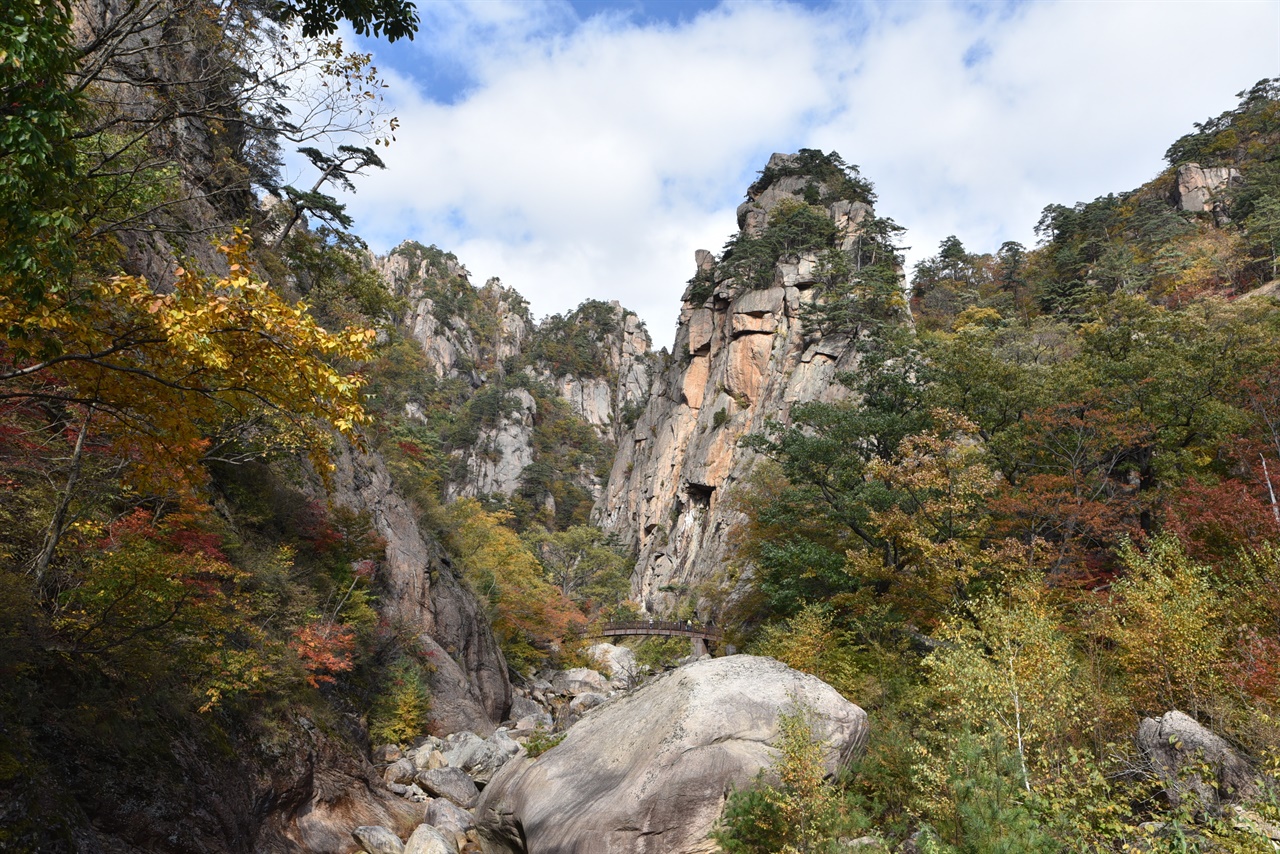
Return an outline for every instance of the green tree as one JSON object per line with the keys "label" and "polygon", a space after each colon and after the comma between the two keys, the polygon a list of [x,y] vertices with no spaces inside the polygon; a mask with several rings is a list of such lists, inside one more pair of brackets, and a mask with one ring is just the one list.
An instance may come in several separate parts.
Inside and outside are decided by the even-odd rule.
{"label": "green tree", "polygon": [[298,151],[305,155],[320,174],[309,190],[300,190],[290,185],[281,188],[292,209],[290,217],[282,226],[274,244],[278,248],[288,237],[293,228],[305,215],[310,214],[334,230],[346,231],[354,222],[345,211],[345,205],[338,203],[333,196],[319,192],[325,184],[333,184],[353,194],[356,190],[350,176],[362,174],[365,169],[372,167],[384,169],[385,165],[372,148],[347,145],[340,145],[335,154],[327,154],[313,147],[302,147]]}
{"label": "green tree", "polygon": [[812,712],[802,706],[779,716],[778,755],[769,772],[779,780],[776,784],[766,783],[763,773],[753,788],[734,792],[727,800],[720,822],[712,837],[728,854],[815,854],[826,850],[842,831],[863,826],[859,816],[849,816],[839,790],[827,777],[823,746],[815,737],[811,720]]}
{"label": "green tree", "polygon": [[419,22],[415,4],[406,0],[290,0],[283,4],[285,21],[295,17],[301,21],[303,36],[310,37],[334,34],[340,21],[347,21],[358,34],[386,38],[390,43],[402,38],[413,39]]}
{"label": "green tree", "polygon": [[525,536],[541,563],[547,579],[559,588],[563,596],[577,603],[591,614],[624,600],[629,587],[629,560],[600,529],[587,525],[574,525],[562,531],[554,532],[538,531]]}
{"label": "green tree", "polygon": [[1253,205],[1253,210],[1244,223],[1251,246],[1258,252],[1261,260],[1270,264],[1270,278],[1275,279],[1280,277],[1280,197],[1267,196],[1260,199]]}
{"label": "green tree", "polygon": [[77,229],[74,134],[82,105],[65,81],[74,67],[70,3],[53,0],[14,0],[0,25],[0,128],[0,299],[28,309],[38,306],[48,290],[62,287],[71,272],[75,255],[70,239]]}

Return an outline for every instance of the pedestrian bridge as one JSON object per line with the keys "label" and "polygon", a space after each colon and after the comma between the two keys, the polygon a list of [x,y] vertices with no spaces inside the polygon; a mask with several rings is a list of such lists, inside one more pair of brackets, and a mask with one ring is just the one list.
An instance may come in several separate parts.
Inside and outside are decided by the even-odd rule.
{"label": "pedestrian bridge", "polygon": [[606,623],[592,627],[584,637],[588,639],[598,639],[631,636],[686,637],[690,639],[693,655],[699,656],[722,643],[723,635],[719,629],[708,625],[685,621],[638,620],[632,621]]}

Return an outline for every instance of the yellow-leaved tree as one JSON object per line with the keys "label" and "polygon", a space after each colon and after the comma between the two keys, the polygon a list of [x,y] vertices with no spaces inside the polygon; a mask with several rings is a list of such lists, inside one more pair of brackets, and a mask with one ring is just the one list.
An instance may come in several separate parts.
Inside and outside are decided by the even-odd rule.
{"label": "yellow-leaved tree", "polygon": [[525,671],[542,663],[586,622],[585,617],[557,586],[548,581],[536,556],[509,525],[511,513],[485,511],[476,499],[464,498],[450,505],[446,512],[449,546],[471,588],[488,607],[493,623],[493,628],[509,664],[518,671]]}
{"label": "yellow-leaved tree", "polygon": [[143,493],[189,492],[204,476],[198,463],[211,459],[245,459],[279,449],[305,452],[322,473],[328,472],[333,429],[355,440],[357,427],[368,420],[361,404],[362,377],[349,368],[367,357],[374,332],[356,327],[331,334],[313,320],[304,304],[291,304],[253,273],[248,259],[249,239],[239,229],[222,249],[228,263],[228,274],[221,277],[180,269],[171,290],[161,291],[139,277],[123,276],[87,280],[74,288],[47,291],[34,306],[4,287],[0,290],[0,402],[10,417],[34,406],[57,411],[72,448],[42,547],[30,561],[38,583],[47,571],[65,527],[87,448],[123,460],[122,475],[127,486]]}

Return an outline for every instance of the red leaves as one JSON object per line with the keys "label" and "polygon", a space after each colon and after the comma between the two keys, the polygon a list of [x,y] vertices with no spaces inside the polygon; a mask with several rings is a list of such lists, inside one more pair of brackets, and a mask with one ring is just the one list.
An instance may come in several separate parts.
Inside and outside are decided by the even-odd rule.
{"label": "red leaves", "polygon": [[1210,561],[1234,558],[1241,547],[1255,547],[1278,534],[1271,510],[1248,484],[1235,479],[1227,479],[1211,486],[1190,478],[1171,498],[1166,508],[1165,528],[1177,535],[1194,559]]}
{"label": "red leaves", "polygon": [[1156,441],[1155,431],[1137,411],[1115,412],[1113,404],[1096,391],[1085,394],[1081,400],[1049,405],[1024,416],[1019,425],[1012,449],[1023,475],[992,503],[992,509],[1004,517],[1006,533],[1024,541],[1031,536],[1042,538],[1058,550],[1058,568],[1081,566],[1087,557],[1111,553],[1124,538],[1142,538],[1141,520],[1148,498],[1142,491],[1143,471]]}
{"label": "red leaves", "polygon": [[209,528],[210,517],[206,508],[197,503],[156,520],[153,513],[143,508],[136,509],[131,513],[114,521],[108,526],[106,535],[98,544],[101,549],[111,549],[136,538],[162,546],[167,552],[190,556],[197,556],[224,563],[228,560],[222,549],[222,536]]}
{"label": "red leaves", "polygon": [[353,656],[355,648],[355,631],[350,627],[329,620],[316,620],[295,631],[291,646],[308,672],[307,682],[313,687],[319,687],[320,683],[335,683],[335,674],[351,670],[353,666]]}
{"label": "red leaves", "polygon": [[418,444],[408,441],[400,441],[396,444],[400,450],[416,462],[425,462],[427,458],[426,454]]}
{"label": "red leaves", "polygon": [[1251,626],[1241,630],[1235,649],[1240,660],[1232,663],[1227,678],[1234,687],[1255,698],[1274,698],[1280,683],[1280,641],[1272,637],[1261,637]]}

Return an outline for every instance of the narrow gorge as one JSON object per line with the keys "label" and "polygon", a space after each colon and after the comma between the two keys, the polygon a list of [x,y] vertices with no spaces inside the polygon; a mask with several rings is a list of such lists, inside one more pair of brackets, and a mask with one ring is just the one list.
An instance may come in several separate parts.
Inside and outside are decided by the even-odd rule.
{"label": "narrow gorge", "polygon": [[[537,319],[516,285],[476,280],[450,247],[359,236],[349,194],[375,171],[400,127],[367,43],[450,40],[452,7],[392,1],[12,0],[0,20],[0,852],[63,854],[899,854],[1280,851],[1280,301],[1280,79],[1264,79],[1169,146],[1159,171],[1138,188],[1042,209],[1034,244],[971,249],[953,234],[906,269],[905,228],[884,215],[873,183],[837,153],[806,147],[761,161],[721,250],[692,247],[687,281],[648,283],[680,298],[673,346],[656,350],[642,316],[617,299],[617,265],[578,307]],[[403,238],[426,233],[413,216],[387,208]],[[584,154],[572,164],[591,180],[613,179]],[[456,166],[494,141],[473,132]],[[552,157],[539,180],[567,181]],[[511,189],[487,214],[506,221]],[[696,21],[742,14],[728,3]],[[591,13],[604,33],[625,20]],[[458,235],[470,212],[447,211]],[[485,164],[495,187],[508,165]]]}

